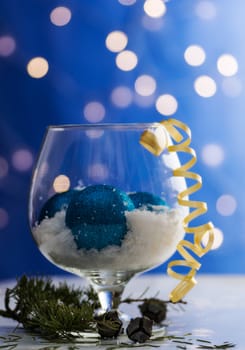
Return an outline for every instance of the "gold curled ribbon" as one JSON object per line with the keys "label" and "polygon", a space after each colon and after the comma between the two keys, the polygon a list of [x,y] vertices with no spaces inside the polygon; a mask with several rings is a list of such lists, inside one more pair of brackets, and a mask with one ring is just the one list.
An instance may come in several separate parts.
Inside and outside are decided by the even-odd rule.
{"label": "gold curled ribbon", "polygon": [[[193,242],[184,239],[179,242],[177,246],[177,250],[183,259],[171,261],[168,265],[167,273],[171,276],[181,281],[170,293],[170,301],[176,302],[182,299],[197,283],[195,277],[197,271],[202,266],[196,258],[192,256],[191,252],[200,257],[207,253],[212,247],[214,239],[213,223],[209,222],[199,226],[189,226],[190,222],[207,212],[207,205],[205,202],[190,200],[189,196],[198,191],[202,186],[202,179],[200,175],[190,171],[197,160],[195,150],[190,147],[191,139],[191,131],[187,125],[175,119],[160,121],[155,129],[162,130],[162,134],[149,129],[143,132],[140,139],[140,143],[148,150],[158,157],[166,147],[169,152],[183,152],[190,155],[190,159],[183,165],[178,168],[173,170],[173,176],[186,178],[196,182],[178,194],[177,199],[179,204],[193,210],[183,219],[183,226],[186,233],[193,235]],[[175,143],[168,146],[167,141],[163,142],[162,138],[168,138],[164,134],[164,128],[169,134]],[[178,267],[184,267],[189,270],[186,274],[173,271]],[[205,247],[202,241],[204,235],[208,235],[208,240]],[[185,139],[179,130],[184,131],[188,137]]]}

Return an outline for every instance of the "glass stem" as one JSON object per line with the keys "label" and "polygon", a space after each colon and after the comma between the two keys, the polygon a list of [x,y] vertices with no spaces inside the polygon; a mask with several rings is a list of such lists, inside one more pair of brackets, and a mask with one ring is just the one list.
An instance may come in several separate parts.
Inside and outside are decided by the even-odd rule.
{"label": "glass stem", "polygon": [[98,295],[102,310],[102,312],[105,312],[113,310],[117,310],[119,305],[121,301],[121,296],[123,292],[124,288],[124,286],[117,286],[117,288],[116,289],[106,290],[98,290]]}

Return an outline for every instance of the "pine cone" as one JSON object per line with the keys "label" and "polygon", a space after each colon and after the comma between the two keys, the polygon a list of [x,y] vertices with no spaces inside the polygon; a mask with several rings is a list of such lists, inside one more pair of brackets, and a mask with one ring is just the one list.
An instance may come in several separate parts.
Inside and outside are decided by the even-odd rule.
{"label": "pine cone", "polygon": [[126,330],[128,337],[135,342],[142,343],[146,342],[151,336],[152,334],[152,329],[153,321],[145,317],[139,318],[141,317],[137,317],[137,318],[131,320]]}
{"label": "pine cone", "polygon": [[122,325],[122,321],[119,319],[118,314],[116,311],[110,311],[95,317],[95,319],[97,323],[97,328],[98,332],[102,338],[114,338],[118,336],[120,332]]}
{"label": "pine cone", "polygon": [[166,317],[167,309],[166,303],[165,302],[158,299],[151,298],[147,300],[141,305],[139,307],[140,310],[142,315],[147,317],[157,323],[161,323]]}

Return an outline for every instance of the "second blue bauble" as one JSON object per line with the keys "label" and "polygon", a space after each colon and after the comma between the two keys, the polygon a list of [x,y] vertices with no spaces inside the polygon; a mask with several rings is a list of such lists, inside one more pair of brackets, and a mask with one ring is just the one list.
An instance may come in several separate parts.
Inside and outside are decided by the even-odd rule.
{"label": "second blue bauble", "polygon": [[54,217],[56,213],[62,210],[66,210],[70,202],[74,195],[77,191],[75,190],[71,190],[61,193],[57,193],[50,198],[48,200],[44,205],[41,210],[38,221],[39,221],[39,224],[43,219],[47,218],[51,218]]}
{"label": "second blue bauble", "polygon": [[125,212],[128,211],[132,211],[135,207],[132,201],[126,193],[112,186],[106,185],[96,185],[87,187],[75,195],[68,206],[66,214],[66,224],[71,230],[78,248],[100,250],[110,245],[115,245],[120,246],[127,231]]}
{"label": "second blue bauble", "polygon": [[150,193],[146,192],[137,192],[129,194],[129,196],[133,202],[135,206],[135,208],[145,208],[150,211],[152,211],[154,210],[154,206],[166,206],[166,202],[161,198]]}

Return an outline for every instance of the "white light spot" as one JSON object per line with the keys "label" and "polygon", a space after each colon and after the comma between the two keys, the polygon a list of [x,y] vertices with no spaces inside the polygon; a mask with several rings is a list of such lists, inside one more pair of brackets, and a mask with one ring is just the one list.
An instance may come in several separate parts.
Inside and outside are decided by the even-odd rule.
{"label": "white light spot", "polygon": [[12,163],[15,169],[22,172],[27,171],[32,167],[33,163],[33,156],[31,152],[29,150],[25,149],[20,149],[16,151],[15,151],[12,156]]}
{"label": "white light spot", "polygon": [[10,36],[6,35],[7,36],[1,36],[0,39],[0,56],[4,56],[5,57],[9,56],[15,51],[16,45],[14,38]]}
{"label": "white light spot", "polygon": [[169,94],[165,94],[158,97],[156,103],[156,107],[157,111],[163,115],[164,115],[168,116],[173,114],[177,111],[178,105],[178,103],[174,96],[173,96]]}
{"label": "white light spot", "polygon": [[49,68],[48,62],[45,58],[41,57],[36,57],[32,59],[31,59],[27,65],[27,71],[29,75],[33,78],[40,78],[44,77],[47,73]]}
{"label": "white light spot", "polygon": [[201,76],[200,76],[195,80],[194,84],[194,88],[197,94],[205,98],[211,97],[215,94],[217,89],[215,81],[210,77],[205,75]]}
{"label": "white light spot", "polygon": [[119,52],[123,50],[126,46],[128,42],[128,38],[126,34],[124,32],[120,31],[114,31],[110,33],[109,33],[106,39],[106,46],[108,49],[109,50],[113,52]]}
{"label": "white light spot", "polygon": [[224,160],[224,150],[220,145],[216,144],[208,144],[203,147],[201,155],[203,162],[209,166],[214,167],[221,165]]}
{"label": "white light spot", "polygon": [[69,178],[65,175],[60,175],[56,177],[53,183],[53,187],[55,192],[57,193],[61,193],[69,190],[70,186],[70,182]]}
{"label": "white light spot", "polygon": [[216,7],[214,3],[210,1],[199,1],[196,6],[196,7],[195,11],[198,17],[204,20],[212,20],[216,17],[217,13],[217,11]]}
{"label": "white light spot", "polygon": [[136,3],[136,0],[118,0],[120,4],[127,6],[130,6]]}
{"label": "white light spot", "polygon": [[92,123],[96,123],[101,121],[105,116],[105,110],[104,106],[100,102],[94,101],[90,102],[84,107],[84,115],[87,120]]}
{"label": "white light spot", "polygon": [[184,56],[185,60],[189,65],[194,66],[199,66],[203,64],[205,60],[206,56],[204,49],[200,46],[196,45],[192,45],[188,47],[187,48],[184,53]]}
{"label": "white light spot", "polygon": [[162,18],[153,18],[146,15],[142,17],[142,24],[144,28],[148,30],[153,32],[156,31],[160,31],[158,30],[162,29],[164,22]]}
{"label": "white light spot", "polygon": [[236,77],[231,77],[229,78],[225,78],[222,83],[222,90],[225,95],[231,97],[235,97],[239,96],[242,92],[243,88],[242,83],[240,79]]}
{"label": "white light spot", "polygon": [[[216,228],[213,229],[214,237],[214,241],[211,250],[214,250],[219,248],[222,244],[224,239],[224,235],[223,233],[220,229]],[[209,234],[208,233],[204,235],[202,239],[202,244],[203,242],[204,247],[206,247],[208,243]]]}
{"label": "white light spot", "polygon": [[138,62],[138,59],[136,54],[132,51],[128,50],[125,50],[121,52],[116,56],[116,64],[118,68],[124,71],[129,71],[133,70],[136,66]]}
{"label": "white light spot", "polygon": [[165,3],[161,0],[146,0],[144,4],[144,10],[147,15],[154,18],[158,18],[163,16],[166,12],[167,9]]}
{"label": "white light spot", "polygon": [[107,177],[108,179],[109,172],[108,168],[103,164],[99,163],[91,165],[88,169],[88,173],[89,177],[91,177],[94,181],[98,181],[99,182],[105,180]]}
{"label": "white light spot", "polygon": [[216,204],[216,209],[219,214],[223,216],[231,216],[235,211],[237,207],[237,203],[235,198],[231,195],[227,194],[223,194],[225,195],[220,196],[217,201]]}
{"label": "white light spot", "polygon": [[70,9],[66,7],[61,6],[59,7],[55,7],[57,8],[53,9],[50,15],[50,19],[53,24],[57,26],[64,26],[70,22],[71,18],[71,13]]}
{"label": "white light spot", "polygon": [[2,208],[0,208],[0,229],[1,229],[5,228],[8,224],[9,220],[9,216],[6,210]]}
{"label": "white light spot", "polygon": [[156,88],[156,82],[154,78],[148,75],[142,75],[136,79],[135,84],[135,89],[138,94],[142,96],[149,96],[153,94],[155,92]]}
{"label": "white light spot", "polygon": [[3,177],[7,176],[9,167],[8,164],[9,163],[5,160],[6,159],[0,156],[0,179],[5,178]]}
{"label": "white light spot", "polygon": [[111,100],[114,105],[120,108],[124,108],[129,106],[132,103],[133,97],[132,91],[127,87],[123,86],[119,86],[114,89],[113,90],[111,94]]}
{"label": "white light spot", "polygon": [[228,77],[232,76],[236,74],[238,70],[238,63],[235,57],[229,54],[224,54],[220,56],[217,61],[217,68],[220,74],[224,75],[224,76]]}
{"label": "white light spot", "polygon": [[88,130],[85,132],[88,137],[92,139],[94,139],[99,138],[103,136],[104,132],[103,130]]}

